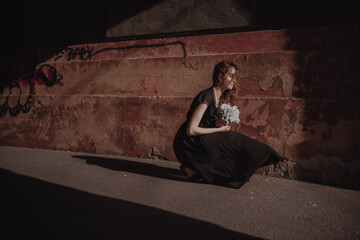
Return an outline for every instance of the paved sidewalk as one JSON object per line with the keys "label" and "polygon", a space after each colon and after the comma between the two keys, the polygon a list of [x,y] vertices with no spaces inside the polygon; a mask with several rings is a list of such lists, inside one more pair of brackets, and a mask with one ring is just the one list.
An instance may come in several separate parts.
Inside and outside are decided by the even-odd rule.
{"label": "paved sidewalk", "polygon": [[145,159],[93,154],[8,147],[0,147],[1,225],[0,239],[185,239],[316,239],[360,239],[360,191],[344,189],[284,179],[255,175],[240,189],[204,184],[189,183],[178,169],[179,163]]}

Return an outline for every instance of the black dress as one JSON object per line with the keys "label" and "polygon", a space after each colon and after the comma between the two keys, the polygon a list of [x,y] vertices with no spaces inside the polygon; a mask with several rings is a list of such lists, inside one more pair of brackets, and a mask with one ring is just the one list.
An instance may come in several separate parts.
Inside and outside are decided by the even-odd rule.
{"label": "black dress", "polygon": [[208,106],[200,122],[199,126],[205,128],[216,128],[215,118],[217,110],[213,88],[208,88],[197,95],[194,99],[187,114],[186,122],[183,123],[175,136],[173,144],[174,152],[179,162],[200,174],[207,183],[224,184],[238,188],[244,183],[248,181],[258,168],[284,159],[277,152],[267,145],[256,140],[234,131],[213,133],[193,136],[188,136],[186,132],[189,120],[197,106],[202,103],[206,102]]}

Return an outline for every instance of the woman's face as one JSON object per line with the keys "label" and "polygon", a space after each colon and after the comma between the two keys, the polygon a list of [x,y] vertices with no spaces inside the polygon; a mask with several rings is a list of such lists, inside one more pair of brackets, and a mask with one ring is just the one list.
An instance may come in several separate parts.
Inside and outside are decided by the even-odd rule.
{"label": "woman's face", "polygon": [[236,69],[234,67],[230,67],[228,71],[225,75],[221,76],[221,83],[228,89],[232,90],[234,87],[237,81],[236,78]]}

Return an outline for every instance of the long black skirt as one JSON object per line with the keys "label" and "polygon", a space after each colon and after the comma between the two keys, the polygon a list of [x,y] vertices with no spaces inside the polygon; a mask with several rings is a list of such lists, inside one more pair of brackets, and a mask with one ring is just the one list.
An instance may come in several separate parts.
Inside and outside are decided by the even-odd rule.
{"label": "long black skirt", "polygon": [[173,146],[175,154],[179,162],[200,174],[206,182],[211,183],[242,182],[248,181],[258,168],[273,163],[284,160],[276,151],[269,146],[263,143],[239,133],[233,131],[208,134],[193,136],[187,136],[186,132],[187,124],[185,121],[178,131],[174,139]]}

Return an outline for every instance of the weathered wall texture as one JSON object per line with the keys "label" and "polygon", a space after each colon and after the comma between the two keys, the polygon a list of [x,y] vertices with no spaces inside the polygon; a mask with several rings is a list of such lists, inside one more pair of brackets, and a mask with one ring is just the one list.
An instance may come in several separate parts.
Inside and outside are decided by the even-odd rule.
{"label": "weathered wall texture", "polygon": [[253,32],[169,39],[158,39],[70,46],[60,49],[42,49],[17,54],[13,59],[1,59],[2,94],[0,101],[0,145],[66,150],[155,158],[176,161],[172,148],[172,141],[176,131],[183,121],[192,99],[199,91],[211,86],[211,76],[214,65],[221,60],[234,61],[240,68],[240,78],[237,103],[241,111],[241,124],[233,129],[268,144],[289,158],[289,162],[260,169],[260,173],[347,187],[360,187],[360,145],[358,139],[360,131],[359,93],[360,87],[359,48],[359,25],[355,24],[312,28]]}
{"label": "weathered wall texture", "polygon": [[[220,1],[214,0],[201,1],[193,0],[165,0],[156,4],[152,4],[144,11],[139,12],[124,19],[124,14],[120,13],[125,12],[129,13],[134,8],[138,8],[139,3],[134,2],[126,5],[122,4],[108,7],[108,28],[106,32],[106,37],[120,37],[141,35],[154,34],[198,31],[202,30],[247,27],[251,26],[253,19],[253,7],[254,1],[248,0],[224,0]],[[130,15],[125,13],[125,16]]]}

